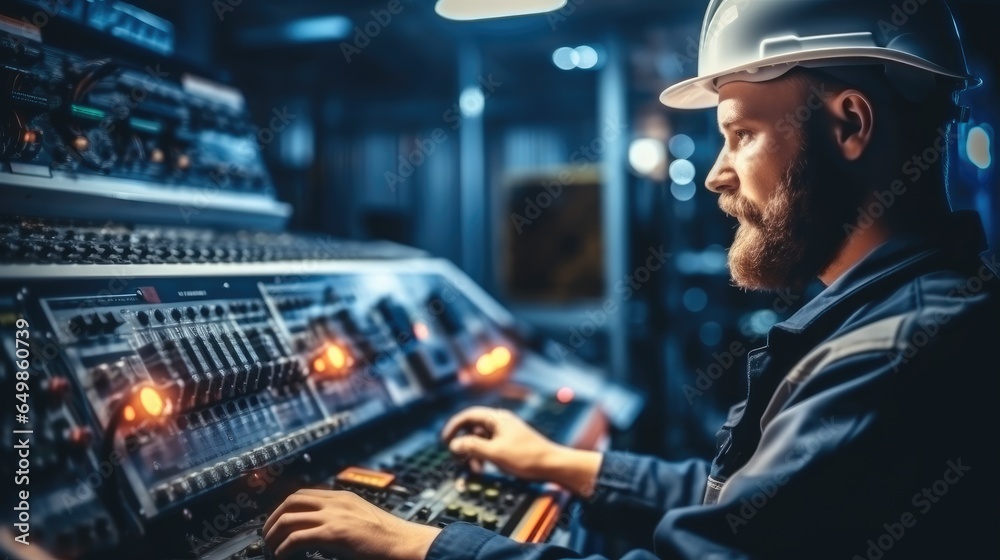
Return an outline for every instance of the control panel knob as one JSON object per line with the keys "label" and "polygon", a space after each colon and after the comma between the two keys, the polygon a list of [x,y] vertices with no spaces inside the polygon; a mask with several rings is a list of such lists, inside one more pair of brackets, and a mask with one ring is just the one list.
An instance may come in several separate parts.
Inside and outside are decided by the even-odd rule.
{"label": "control panel knob", "polygon": [[69,381],[66,377],[58,376],[54,376],[42,382],[42,390],[46,397],[47,402],[52,406],[65,401],[69,393],[70,387]]}
{"label": "control panel knob", "polygon": [[475,508],[467,507],[461,510],[461,519],[465,521],[476,521],[478,518],[478,512]]}
{"label": "control panel knob", "polygon": [[63,441],[75,450],[81,450],[88,447],[93,439],[93,433],[89,428],[77,426],[65,430],[63,434]]}

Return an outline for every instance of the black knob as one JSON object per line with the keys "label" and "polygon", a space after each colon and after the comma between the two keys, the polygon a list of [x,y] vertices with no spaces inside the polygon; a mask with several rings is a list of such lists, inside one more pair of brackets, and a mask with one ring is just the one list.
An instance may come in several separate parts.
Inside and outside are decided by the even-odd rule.
{"label": "black knob", "polygon": [[138,321],[144,326],[148,325],[150,321],[150,317],[146,311],[139,311],[136,315]]}
{"label": "black knob", "polygon": [[125,321],[120,320],[117,315],[111,312],[106,312],[98,317],[98,323],[104,333],[111,334]]}
{"label": "black knob", "polygon": [[69,332],[75,336],[80,336],[86,333],[86,322],[83,316],[75,316],[69,320]]}
{"label": "black knob", "polygon": [[102,319],[96,312],[83,317],[87,334],[98,334],[104,330]]}
{"label": "black knob", "polygon": [[175,308],[171,310],[171,317],[176,321],[180,321],[182,315],[180,309],[176,308]]}
{"label": "black knob", "polygon": [[166,319],[165,315],[161,309],[156,309],[153,314],[154,317],[158,322],[163,323]]}
{"label": "black knob", "polygon": [[191,319],[192,320],[194,320],[197,315],[197,313],[194,307],[187,307],[185,311],[187,317]]}
{"label": "black knob", "polygon": [[200,313],[204,318],[208,318],[211,312],[210,308],[206,305],[202,305],[200,308]]}

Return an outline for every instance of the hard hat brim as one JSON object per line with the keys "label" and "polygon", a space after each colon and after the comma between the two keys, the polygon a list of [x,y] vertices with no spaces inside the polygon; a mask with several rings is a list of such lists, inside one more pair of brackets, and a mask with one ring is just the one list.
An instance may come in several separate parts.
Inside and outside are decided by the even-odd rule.
{"label": "hard hat brim", "polygon": [[876,64],[880,62],[899,63],[965,82],[964,90],[982,85],[982,80],[967,74],[957,74],[922,58],[894,50],[878,47],[847,47],[808,51],[808,59],[803,59],[803,53],[789,53],[764,59],[710,74],[689,79],[671,86],[662,92],[659,99],[666,106],[677,109],[705,109],[719,106],[719,95],[715,84],[717,79],[737,74],[744,74],[734,81],[758,82],[774,79],[774,73],[760,72],[768,78],[754,79],[759,70],[772,67],[787,66],[787,71],[796,66],[811,67],[833,66],[862,63]]}

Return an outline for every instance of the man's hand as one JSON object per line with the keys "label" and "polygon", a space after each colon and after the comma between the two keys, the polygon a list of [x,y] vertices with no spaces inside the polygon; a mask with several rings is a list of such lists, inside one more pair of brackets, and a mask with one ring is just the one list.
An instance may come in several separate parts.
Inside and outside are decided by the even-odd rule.
{"label": "man's hand", "polygon": [[[473,407],[457,414],[448,421],[442,432],[442,439],[447,442],[452,452],[471,461],[475,469],[481,461],[489,461],[506,473],[522,479],[552,481],[584,497],[589,497],[593,492],[603,455],[596,452],[578,450],[559,445],[547,439],[510,411],[483,407]],[[460,430],[465,430],[466,435],[456,436]]]}
{"label": "man's hand", "polygon": [[303,489],[289,496],[267,519],[262,532],[266,544],[279,560],[290,558],[295,552],[319,550],[329,551],[342,560],[424,560],[440,529],[407,522],[382,510],[349,492],[313,489]]}

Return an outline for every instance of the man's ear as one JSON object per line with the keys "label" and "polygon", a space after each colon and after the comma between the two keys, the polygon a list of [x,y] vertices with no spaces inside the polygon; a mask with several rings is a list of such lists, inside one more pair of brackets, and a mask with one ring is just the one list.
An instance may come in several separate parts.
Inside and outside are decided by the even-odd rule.
{"label": "man's ear", "polygon": [[834,141],[847,161],[856,161],[864,154],[870,143],[872,138],[874,118],[874,110],[870,101],[864,94],[857,90],[848,89],[835,96],[826,103],[831,113],[833,124]]}

